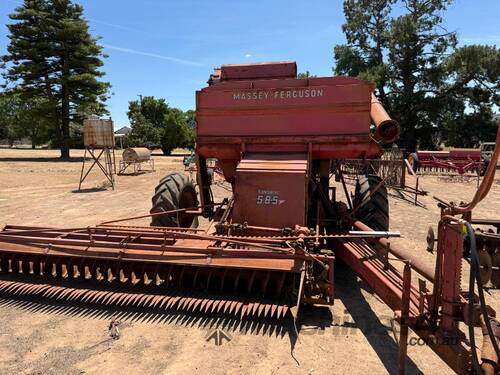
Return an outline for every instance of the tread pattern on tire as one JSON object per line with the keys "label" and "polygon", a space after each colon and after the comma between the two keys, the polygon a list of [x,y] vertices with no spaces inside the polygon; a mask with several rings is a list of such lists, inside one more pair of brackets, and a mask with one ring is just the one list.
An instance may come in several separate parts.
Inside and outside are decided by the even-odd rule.
{"label": "tread pattern on tire", "polygon": [[[164,212],[184,207],[179,207],[180,201],[182,194],[194,194],[195,206],[199,205],[198,204],[195,186],[189,177],[180,173],[173,173],[162,178],[156,187],[155,192],[152,198],[152,208],[149,213]],[[157,216],[153,216],[151,225],[155,226],[174,227],[180,226],[179,219],[180,215],[161,215]],[[197,226],[198,222],[197,218],[195,217],[191,226],[192,227]]]}
{"label": "tread pattern on tire", "polygon": [[387,189],[385,185],[381,186],[377,191],[370,196],[370,194],[377,186],[381,181],[381,177],[374,175],[367,175],[359,177],[356,183],[354,203],[354,207],[358,207],[363,202],[367,201],[355,214],[356,218],[370,227],[374,230],[383,231],[389,230],[389,206],[387,193]]}

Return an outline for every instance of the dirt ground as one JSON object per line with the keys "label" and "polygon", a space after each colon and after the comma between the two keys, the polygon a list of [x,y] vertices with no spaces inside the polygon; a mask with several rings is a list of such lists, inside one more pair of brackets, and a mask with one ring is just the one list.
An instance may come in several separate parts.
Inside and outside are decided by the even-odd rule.
{"label": "dirt ground", "polygon": [[[396,373],[398,352],[389,323],[392,313],[366,286],[349,271],[337,270],[336,300],[333,308],[310,308],[303,311],[299,324],[300,336],[296,342],[289,324],[278,325],[268,322],[240,325],[219,318],[212,320],[201,317],[155,317],[139,310],[120,314],[121,337],[117,340],[109,339],[108,326],[115,311],[91,310],[85,307],[44,304],[40,302],[9,301],[0,297],[0,374],[38,374],[167,373],[329,374],[333,373],[370,374]],[[0,227],[9,224],[64,227],[92,225],[103,221],[148,213],[153,189],[159,179],[170,172],[183,170],[182,156],[167,157],[155,155],[156,172],[133,176],[117,176],[115,190],[104,188],[105,177],[94,171],[85,182],[81,193],[77,191],[83,151],[71,151],[75,161],[62,162],[57,159],[58,151],[0,149]],[[439,210],[431,196],[435,195],[447,201],[465,201],[471,198],[476,188],[476,180],[451,179],[426,176],[420,178],[421,187],[429,191],[429,196],[419,198],[426,208],[417,207],[400,199],[391,199],[391,229],[401,231],[402,236],[397,242],[409,249],[430,264],[434,263],[434,256],[425,251],[425,239],[428,226],[438,223]],[[413,344],[408,350],[408,373],[452,373],[428,347]],[[500,206],[500,175],[491,191],[474,213],[475,217],[498,218]],[[222,321],[224,331],[231,339],[218,346],[205,338]],[[489,290],[487,299],[500,312],[500,291]],[[230,195],[227,190],[216,186],[214,194],[218,197]],[[137,222],[148,225],[147,219]]]}

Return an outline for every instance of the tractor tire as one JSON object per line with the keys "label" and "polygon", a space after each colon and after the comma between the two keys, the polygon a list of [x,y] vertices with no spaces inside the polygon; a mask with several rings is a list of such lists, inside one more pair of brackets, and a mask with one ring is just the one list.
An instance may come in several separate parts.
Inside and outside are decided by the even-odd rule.
{"label": "tractor tire", "polygon": [[380,183],[382,181],[380,177],[373,175],[366,175],[358,178],[356,183],[354,201],[354,208],[358,207],[363,204],[355,213],[356,218],[371,228],[376,231],[385,231],[389,230],[389,207],[387,189],[385,185],[380,186],[374,193],[374,190]]}
{"label": "tractor tire", "polygon": [[[196,190],[192,181],[188,176],[178,173],[173,173],[162,178],[155,189],[155,193],[152,199],[152,208],[149,213],[165,212],[182,208],[198,207],[198,200]],[[198,225],[198,217],[191,215],[187,215],[183,213],[153,216],[151,226],[174,227],[183,227],[196,228]]]}

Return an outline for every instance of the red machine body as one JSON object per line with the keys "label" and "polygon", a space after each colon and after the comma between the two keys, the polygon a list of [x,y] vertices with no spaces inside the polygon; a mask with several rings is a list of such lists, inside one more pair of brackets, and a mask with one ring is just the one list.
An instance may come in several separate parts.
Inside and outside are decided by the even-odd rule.
{"label": "red machine body", "polygon": [[251,223],[266,227],[292,228],[296,225],[305,226],[306,222],[308,197],[308,167],[307,154],[247,154],[239,164],[236,171],[236,182],[234,188],[234,195],[235,203],[232,217],[235,222],[242,223]]}
{"label": "red machine body", "polygon": [[[308,197],[310,170],[315,161],[350,158],[361,159],[381,156],[384,135],[379,137],[370,135],[371,119],[384,130],[375,134],[388,134],[388,138],[394,137],[398,130],[397,124],[391,120],[373,95],[374,86],[369,82],[349,77],[296,78],[297,68],[295,62],[272,63],[241,65],[224,65],[213,73],[208,81],[209,86],[196,92],[197,122],[197,153],[200,165],[198,179],[202,192],[201,196],[202,204],[210,203],[205,165],[208,158],[218,159],[226,180],[233,184],[235,206],[233,219],[261,226],[282,224],[286,226],[305,225],[308,208],[312,203]],[[291,199],[283,198],[283,194],[304,197],[304,201],[291,207]]]}
{"label": "red machine body", "polygon": [[371,83],[348,77],[336,77],[296,79],[296,64],[294,62],[248,65],[224,65],[211,76],[209,86],[196,93],[197,119],[197,153],[204,158],[217,158],[221,163],[226,177],[229,181],[233,181],[235,169],[243,153],[269,152],[310,153],[311,159],[365,158],[374,158],[380,155],[382,151],[380,146],[370,135],[371,94],[374,88]]}

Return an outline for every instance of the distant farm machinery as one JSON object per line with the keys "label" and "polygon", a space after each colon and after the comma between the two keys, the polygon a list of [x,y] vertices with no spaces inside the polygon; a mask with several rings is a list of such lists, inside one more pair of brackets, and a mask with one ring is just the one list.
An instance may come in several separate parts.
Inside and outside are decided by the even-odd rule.
{"label": "distant farm machinery", "polygon": [[452,149],[448,151],[419,151],[412,153],[408,157],[408,163],[414,171],[423,174],[444,174],[467,175],[465,174],[483,175],[489,162],[483,158],[483,154],[481,149]]}

